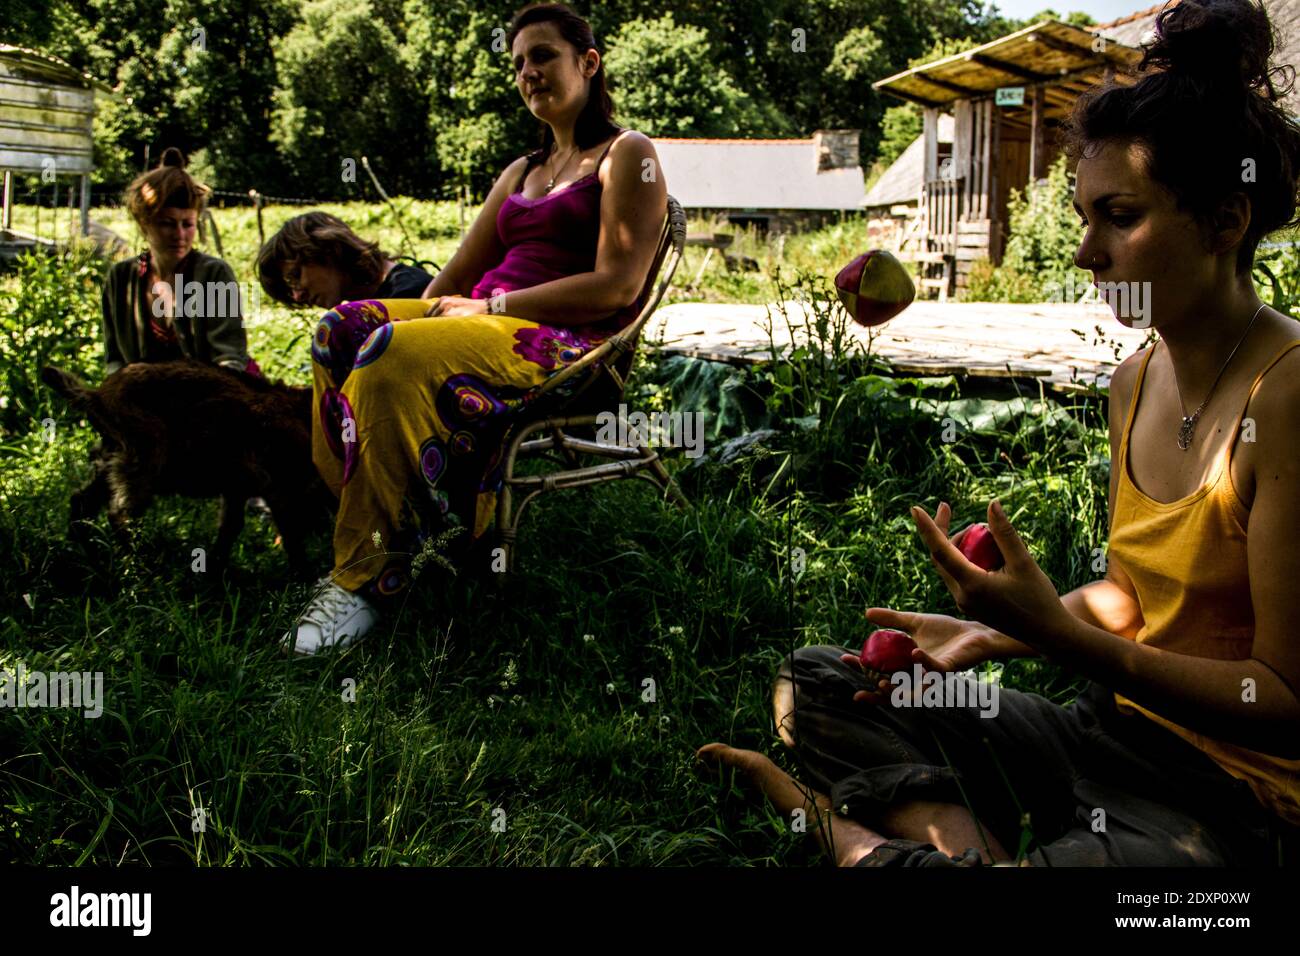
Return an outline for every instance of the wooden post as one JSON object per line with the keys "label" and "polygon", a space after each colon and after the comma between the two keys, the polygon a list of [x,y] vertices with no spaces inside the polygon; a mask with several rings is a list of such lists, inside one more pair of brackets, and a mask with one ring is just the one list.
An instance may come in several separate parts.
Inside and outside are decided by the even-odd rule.
{"label": "wooden post", "polygon": [[1000,195],[999,191],[1002,187],[997,166],[1000,145],[1001,117],[991,97],[989,103],[991,135],[990,144],[989,195],[991,228],[990,241],[990,260],[995,264],[1001,263],[1002,249],[1001,234],[1002,224],[999,218],[1000,210]]}
{"label": "wooden post", "polygon": [[1032,90],[1029,172],[1029,185],[1036,183],[1043,175],[1042,167],[1044,158],[1044,88],[1040,85],[1035,85]]}
{"label": "wooden post", "polygon": [[255,189],[249,189],[249,195],[254,203],[256,215],[259,238],[259,248],[265,244],[265,240],[263,224],[262,209],[264,202],[262,195]]}
{"label": "wooden post", "polygon": [[981,219],[990,219],[995,213],[996,206],[990,207],[991,193],[991,166],[993,155],[991,147],[992,139],[992,128],[993,98],[987,98],[982,102],[983,114],[982,118],[983,138],[981,150],[982,159],[981,182]]}
{"label": "wooden post", "polygon": [[937,178],[938,172],[937,152],[938,144],[938,110],[933,107],[924,107],[923,114],[924,157],[923,183],[931,182]]}
{"label": "wooden post", "polygon": [[10,229],[12,221],[12,172],[6,169],[3,174],[3,204],[2,215],[0,215],[0,228],[6,230]]}
{"label": "wooden post", "polygon": [[90,178],[89,174],[83,174],[80,178],[81,191],[80,198],[80,214],[81,234],[84,238],[89,235]]}

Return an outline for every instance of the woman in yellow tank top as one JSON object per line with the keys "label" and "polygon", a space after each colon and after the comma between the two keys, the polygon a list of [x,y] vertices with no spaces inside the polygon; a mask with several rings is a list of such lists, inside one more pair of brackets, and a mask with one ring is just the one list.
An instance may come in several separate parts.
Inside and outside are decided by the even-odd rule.
{"label": "woman in yellow tank top", "polygon": [[[987,518],[1007,565],[988,573],[966,560],[948,538],[949,508],[912,510],[920,534],[965,620],[872,608],[872,622],[909,631],[921,646],[914,659],[931,671],[961,671],[987,659],[1043,655],[1091,680],[1070,708],[1004,689],[996,720],[967,707],[907,711],[889,706],[888,683],[870,684],[851,652],[826,646],[803,648],[784,664],[776,686],[776,722],[787,745],[795,747],[814,786],[806,793],[762,755],[710,743],[700,754],[744,768],[784,812],[802,807],[820,818],[814,832],[842,865],[952,866],[1021,859],[1029,865],[1274,865],[1300,850],[1300,469],[1300,323],[1260,303],[1250,277],[1255,251],[1263,236],[1295,221],[1300,128],[1278,107],[1270,25],[1263,9],[1241,0],[1186,0],[1157,17],[1158,35],[1139,68],[1160,67],[1131,86],[1107,85],[1081,96],[1066,132],[1066,147],[1078,161],[1075,205],[1087,227],[1075,263],[1090,272],[1122,324],[1156,329],[1158,343],[1126,359],[1111,380],[1110,556],[1105,578],[1060,597],[994,501]],[[1033,851],[1014,853],[1022,821],[1008,810],[1007,788],[988,769],[991,746],[1035,823]],[[1124,306],[1146,302],[1142,315]]]}

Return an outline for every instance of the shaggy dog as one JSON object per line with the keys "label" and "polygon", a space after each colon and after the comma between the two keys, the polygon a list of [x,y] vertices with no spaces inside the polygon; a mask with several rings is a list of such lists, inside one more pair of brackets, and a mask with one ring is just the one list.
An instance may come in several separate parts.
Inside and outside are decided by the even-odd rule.
{"label": "shaggy dog", "polygon": [[94,479],[72,496],[69,537],[83,537],[86,522],[107,507],[110,523],[122,542],[129,542],[129,521],[141,515],[155,495],[173,494],[198,498],[221,496],[220,530],[207,558],[218,572],[228,561],[230,550],[243,525],[246,500],[259,495],[267,501],[295,575],[309,575],[304,541],[317,508],[330,498],[311,461],[311,389],[270,382],[253,376],[187,359],[178,361],[130,364],[107,378],[99,389],[90,388],[69,373],[48,365],[42,369],[43,381],[69,401],[74,410],[84,415],[103,439],[92,456]]}

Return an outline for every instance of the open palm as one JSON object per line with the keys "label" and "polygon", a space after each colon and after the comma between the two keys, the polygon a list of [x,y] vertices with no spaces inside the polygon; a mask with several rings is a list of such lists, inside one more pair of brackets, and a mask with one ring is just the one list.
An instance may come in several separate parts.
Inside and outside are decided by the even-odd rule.
{"label": "open palm", "polygon": [[[939,614],[901,612],[886,608],[869,608],[866,614],[869,621],[882,627],[898,629],[911,635],[918,646],[913,652],[913,661],[921,664],[923,669],[943,672],[964,670],[990,659],[995,649],[995,631],[983,624]],[[847,664],[861,669],[860,657],[846,654],[840,658]],[[868,699],[876,695],[860,690],[854,696],[854,700]],[[881,692],[887,691],[891,684],[883,679],[878,686]]]}

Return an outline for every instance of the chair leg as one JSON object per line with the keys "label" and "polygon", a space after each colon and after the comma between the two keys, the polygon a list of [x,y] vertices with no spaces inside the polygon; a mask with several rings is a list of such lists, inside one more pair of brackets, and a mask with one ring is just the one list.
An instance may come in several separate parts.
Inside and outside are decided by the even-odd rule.
{"label": "chair leg", "polygon": [[[648,463],[655,482],[673,502],[678,508],[684,510],[689,509],[690,503],[666,469],[659,458],[655,456]],[[645,456],[649,458],[651,454],[647,448],[641,446],[640,451]]]}

